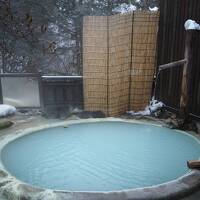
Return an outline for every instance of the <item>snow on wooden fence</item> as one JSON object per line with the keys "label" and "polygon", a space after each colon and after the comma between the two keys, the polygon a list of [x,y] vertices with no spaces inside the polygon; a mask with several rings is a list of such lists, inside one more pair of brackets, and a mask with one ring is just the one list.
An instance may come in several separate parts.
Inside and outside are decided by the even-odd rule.
{"label": "snow on wooden fence", "polygon": [[137,12],[122,15],[106,16],[92,16],[84,17],[83,34],[83,73],[84,95],[84,109],[90,111],[101,111],[110,116],[115,116],[123,113],[129,110],[143,110],[148,103],[151,97],[151,91],[156,60],[156,48],[157,36],[159,13],[155,12],[135,11]]}

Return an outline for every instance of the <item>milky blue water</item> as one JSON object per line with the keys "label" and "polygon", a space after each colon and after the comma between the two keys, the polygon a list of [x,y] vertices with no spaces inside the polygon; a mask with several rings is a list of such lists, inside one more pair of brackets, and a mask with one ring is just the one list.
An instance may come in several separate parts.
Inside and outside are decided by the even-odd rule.
{"label": "milky blue water", "polygon": [[188,172],[186,165],[186,160],[197,159],[200,157],[200,144],[193,138],[181,133],[165,128],[148,125],[141,125],[122,122],[100,122],[98,123],[92,123],[71,125],[67,128],[61,127],[43,130],[17,139],[7,145],[3,150],[1,156],[3,164],[8,171],[17,178],[25,182],[39,187],[74,191],[106,191],[128,189],[149,186],[166,182],[177,178]]}

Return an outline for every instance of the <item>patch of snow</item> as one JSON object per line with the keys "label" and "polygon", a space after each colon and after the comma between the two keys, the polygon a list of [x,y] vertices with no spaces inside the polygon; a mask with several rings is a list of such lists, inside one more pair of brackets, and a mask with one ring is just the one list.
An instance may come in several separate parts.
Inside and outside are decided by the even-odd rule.
{"label": "patch of snow", "polygon": [[114,9],[113,11],[119,13],[123,14],[129,12],[137,10],[137,7],[135,5],[123,3],[124,4],[122,4]]}
{"label": "patch of snow", "polygon": [[16,112],[16,108],[12,106],[4,104],[1,104],[0,107],[0,117],[3,117],[14,114]]}
{"label": "patch of snow", "polygon": [[147,106],[144,111],[137,111],[139,112],[132,111],[128,111],[127,113],[132,115],[133,116],[139,115],[146,116],[150,115],[151,113],[149,109],[149,106]]}
{"label": "patch of snow", "polygon": [[78,108],[72,108],[71,112],[75,114],[78,113],[82,112],[84,110],[82,110]]}
{"label": "patch of snow", "polygon": [[127,113],[132,115],[134,116],[138,115],[147,116],[151,115],[151,113],[152,113],[163,107],[164,105],[163,103],[153,99],[152,100],[150,103],[150,105],[149,105],[144,109],[146,110],[136,112],[132,111],[128,111]]}
{"label": "patch of snow", "polygon": [[50,30],[54,33],[58,34],[59,32],[59,28],[56,24],[52,23],[50,23],[48,27],[49,27]]}
{"label": "patch of snow", "polygon": [[66,40],[66,38],[65,38],[61,36],[62,37],[57,37],[56,46],[58,48],[69,47],[67,48],[74,47],[75,47],[76,43],[76,41],[74,40],[68,39],[70,40]]}
{"label": "patch of snow", "polygon": [[185,29],[188,30],[200,30],[200,24],[197,23],[193,20],[190,19],[186,21],[184,25]]}
{"label": "patch of snow", "polygon": [[4,102],[6,102],[6,104],[20,107],[22,106],[23,108],[24,102],[23,101],[19,99],[15,99],[6,97],[4,97]]}
{"label": "patch of snow", "polygon": [[67,41],[61,40],[56,43],[57,44],[57,48],[59,47],[63,48],[61,47],[66,47],[68,43]]}
{"label": "patch of snow", "polygon": [[150,6],[149,9],[150,11],[154,12],[158,11],[158,7],[154,6],[156,7],[151,8]]}
{"label": "patch of snow", "polygon": [[33,199],[43,199],[50,200],[54,200],[58,199],[57,196],[57,194],[53,191],[48,189],[42,192],[37,193],[36,197]]}

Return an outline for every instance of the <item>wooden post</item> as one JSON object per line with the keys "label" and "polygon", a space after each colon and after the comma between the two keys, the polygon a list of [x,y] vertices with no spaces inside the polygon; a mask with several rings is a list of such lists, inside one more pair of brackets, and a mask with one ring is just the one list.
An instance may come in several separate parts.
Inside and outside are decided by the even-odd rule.
{"label": "wooden post", "polygon": [[191,79],[192,61],[192,37],[195,31],[196,30],[189,30],[187,31],[186,32],[185,50],[185,59],[186,61],[183,67],[182,85],[181,91],[180,108],[180,117],[184,119],[185,120],[188,118],[189,114],[189,99],[191,91]]}
{"label": "wooden post", "polygon": [[38,79],[39,92],[40,102],[41,111],[44,112],[44,107],[45,109],[44,102],[44,90],[42,78],[42,74],[43,73],[39,72]]}
{"label": "wooden post", "polygon": [[0,77],[0,104],[3,104],[3,97],[2,84],[2,79]]}

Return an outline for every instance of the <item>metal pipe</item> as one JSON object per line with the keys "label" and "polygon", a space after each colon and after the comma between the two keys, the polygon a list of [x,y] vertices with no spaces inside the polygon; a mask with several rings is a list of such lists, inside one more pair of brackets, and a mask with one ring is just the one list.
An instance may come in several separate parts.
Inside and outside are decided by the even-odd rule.
{"label": "metal pipe", "polygon": [[186,59],[182,59],[182,60],[177,61],[162,65],[159,66],[159,71],[164,70],[166,69],[175,67],[180,66],[186,63],[188,61]]}

